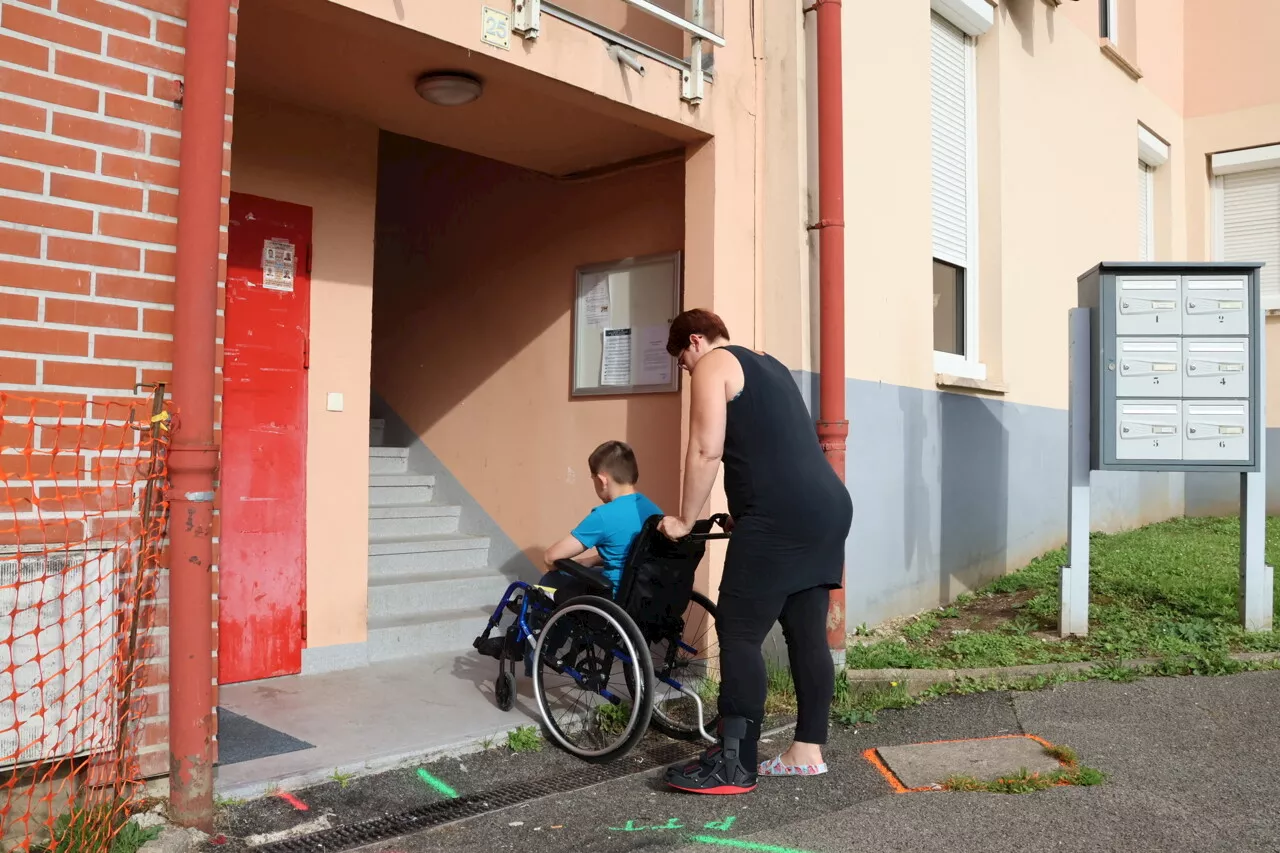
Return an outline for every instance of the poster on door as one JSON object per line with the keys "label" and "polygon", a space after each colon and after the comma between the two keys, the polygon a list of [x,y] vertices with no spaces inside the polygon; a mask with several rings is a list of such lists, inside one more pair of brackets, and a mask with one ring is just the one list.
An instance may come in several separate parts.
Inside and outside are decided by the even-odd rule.
{"label": "poster on door", "polygon": [[264,289],[285,292],[294,292],[295,259],[295,247],[293,243],[285,239],[273,238],[264,241],[262,265]]}

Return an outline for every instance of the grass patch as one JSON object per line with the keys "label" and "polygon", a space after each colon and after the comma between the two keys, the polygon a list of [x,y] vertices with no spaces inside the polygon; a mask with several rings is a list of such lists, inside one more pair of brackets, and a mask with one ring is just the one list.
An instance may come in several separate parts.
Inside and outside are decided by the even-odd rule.
{"label": "grass patch", "polygon": [[541,751],[543,743],[537,728],[531,725],[518,728],[508,733],[508,746],[514,753],[525,753]]}
{"label": "grass patch", "polygon": [[1045,748],[1045,752],[1062,763],[1064,767],[1049,773],[1030,772],[1024,767],[1017,773],[988,781],[966,776],[949,777],[942,785],[944,790],[962,792],[980,792],[1010,794],[1026,794],[1066,785],[1091,786],[1102,784],[1107,776],[1097,769],[1081,765],[1074,750],[1065,745],[1052,745]]}
{"label": "grass patch", "polygon": [[[1237,518],[1189,519],[1185,517],[1114,535],[1091,535],[1091,619],[1089,637],[1060,639],[1056,635],[1059,606],[1059,567],[1067,560],[1063,549],[1045,554],[1020,571],[1003,577],[975,593],[962,595],[950,606],[918,616],[883,640],[849,647],[847,661],[851,668],[969,668],[1090,661],[1112,666],[1097,676],[1126,681],[1115,662],[1149,657],[1167,662],[1157,674],[1219,674],[1246,668],[1226,657],[1233,652],[1280,651],[1280,633],[1244,633],[1237,620],[1239,525]],[[1274,564],[1280,557],[1280,519],[1267,519],[1267,558]]]}
{"label": "grass patch", "polygon": [[336,768],[329,778],[334,782],[339,785],[340,789],[344,790],[348,788],[351,782],[356,776],[352,773],[344,773]]}
{"label": "grass patch", "polygon": [[145,844],[159,836],[162,830],[160,826],[143,828],[128,818],[121,807],[101,806],[88,808],[78,807],[58,818],[53,825],[49,846],[33,848],[38,853],[134,853]]}

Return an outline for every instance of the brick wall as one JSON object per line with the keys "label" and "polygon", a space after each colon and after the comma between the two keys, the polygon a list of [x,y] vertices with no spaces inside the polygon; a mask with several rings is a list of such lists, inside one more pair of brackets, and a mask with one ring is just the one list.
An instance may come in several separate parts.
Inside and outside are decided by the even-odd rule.
{"label": "brick wall", "polygon": [[[87,402],[138,397],[137,384],[171,380],[176,212],[186,0],[0,0],[0,388],[32,396]],[[156,627],[143,680],[142,770],[151,777],[168,771],[168,577],[163,578],[156,604]],[[226,151],[224,162],[221,272],[224,279],[236,17],[233,13],[228,80]],[[220,295],[218,365],[221,373],[222,299]]]}

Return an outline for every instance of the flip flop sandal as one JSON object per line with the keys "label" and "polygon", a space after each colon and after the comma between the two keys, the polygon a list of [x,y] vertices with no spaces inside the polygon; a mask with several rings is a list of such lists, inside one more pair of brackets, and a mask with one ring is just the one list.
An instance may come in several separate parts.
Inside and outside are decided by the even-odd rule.
{"label": "flip flop sandal", "polygon": [[758,774],[762,776],[814,776],[824,774],[829,771],[826,763],[803,765],[788,765],[783,762],[780,755],[773,760],[761,762],[758,769]]}

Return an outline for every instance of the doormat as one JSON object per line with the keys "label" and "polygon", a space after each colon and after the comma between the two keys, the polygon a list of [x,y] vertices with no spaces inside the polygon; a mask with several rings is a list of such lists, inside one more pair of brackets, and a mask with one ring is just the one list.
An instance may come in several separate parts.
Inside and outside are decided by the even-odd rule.
{"label": "doormat", "polygon": [[301,740],[223,708],[218,707],[218,766],[226,766],[276,755],[280,755],[314,748],[314,745]]}

